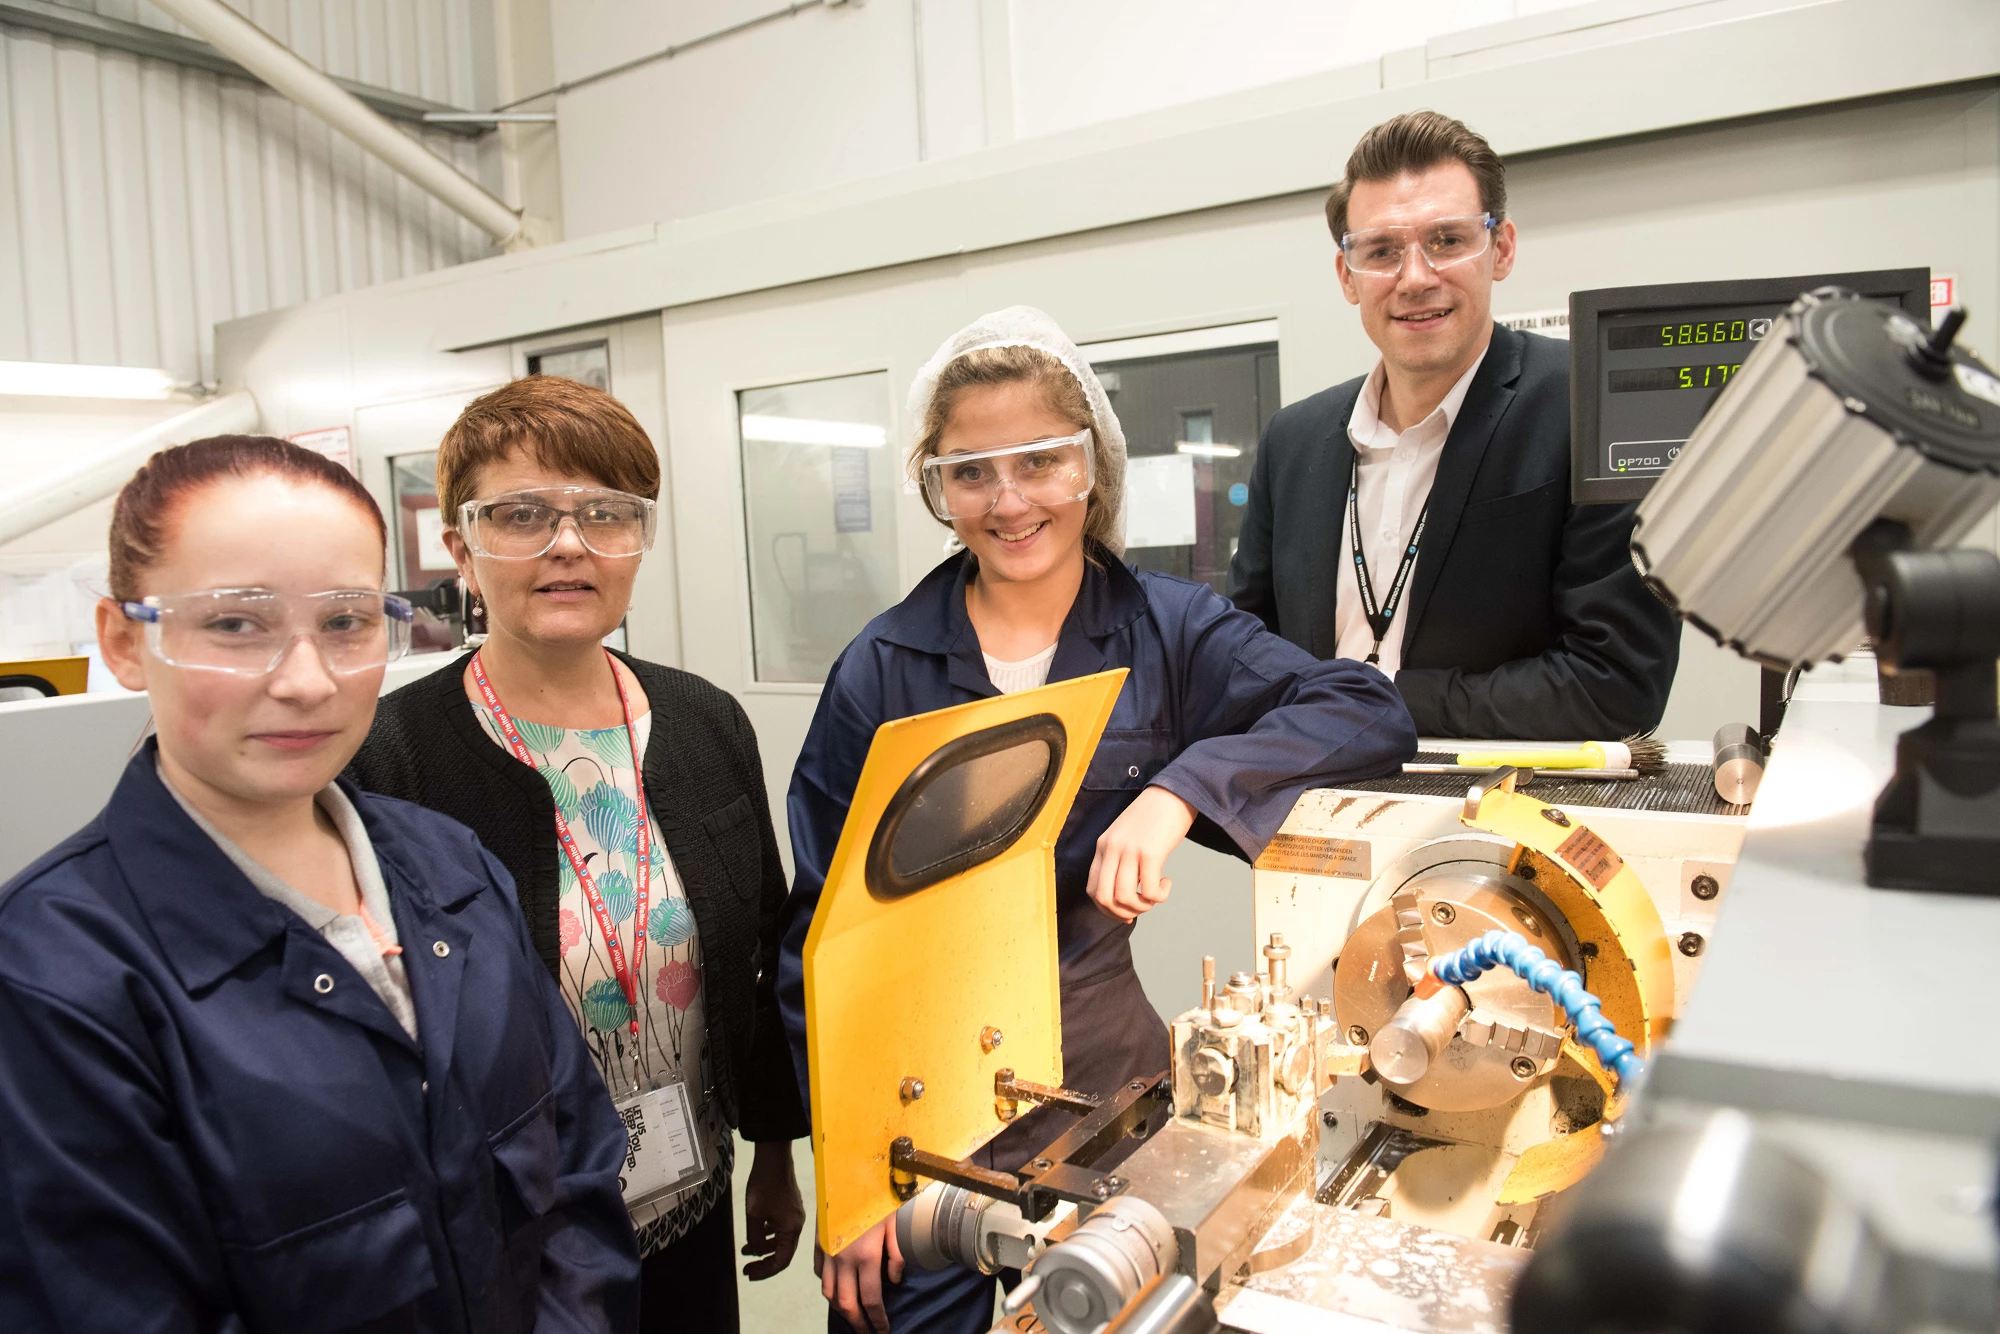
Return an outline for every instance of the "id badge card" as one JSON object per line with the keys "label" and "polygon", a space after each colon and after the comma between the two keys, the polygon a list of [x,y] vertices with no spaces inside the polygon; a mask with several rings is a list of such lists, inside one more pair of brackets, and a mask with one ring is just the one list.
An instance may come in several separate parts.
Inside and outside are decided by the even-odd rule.
{"label": "id badge card", "polygon": [[623,1199],[629,1209],[663,1201],[704,1182],[710,1170],[703,1156],[692,1109],[684,1083],[676,1082],[626,1098],[616,1108],[627,1129],[629,1139],[627,1156],[620,1182]]}

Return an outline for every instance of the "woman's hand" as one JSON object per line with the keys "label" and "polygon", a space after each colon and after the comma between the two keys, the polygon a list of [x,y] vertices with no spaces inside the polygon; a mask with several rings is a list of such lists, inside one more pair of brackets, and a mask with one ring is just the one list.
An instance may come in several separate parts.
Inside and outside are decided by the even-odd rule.
{"label": "woman's hand", "polygon": [[1195,819],[1195,809],[1179,797],[1159,787],[1149,785],[1099,838],[1087,883],[1087,894],[1102,912],[1120,921],[1130,922],[1167,899],[1172,881],[1160,875],[1167,857],[1183,838]]}
{"label": "woman's hand", "polygon": [[893,1216],[875,1226],[835,1256],[829,1258],[815,1245],[814,1272],[821,1278],[823,1295],[844,1317],[856,1334],[890,1334],[890,1325],[882,1299],[885,1252],[888,1282],[901,1283],[905,1265],[896,1241]]}
{"label": "woman's hand", "polygon": [[754,1145],[753,1160],[745,1190],[745,1217],[746,1239],[741,1254],[757,1258],[743,1268],[744,1276],[753,1281],[767,1279],[787,1268],[794,1256],[805,1221],[802,1199],[796,1177],[790,1142],[759,1142]]}

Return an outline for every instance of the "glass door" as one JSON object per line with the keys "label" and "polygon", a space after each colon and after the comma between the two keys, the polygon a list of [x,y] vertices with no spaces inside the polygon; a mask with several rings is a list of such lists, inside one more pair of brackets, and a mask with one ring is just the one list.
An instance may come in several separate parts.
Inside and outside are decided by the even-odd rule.
{"label": "glass door", "polygon": [[[1262,324],[1086,347],[1127,436],[1127,558],[1134,566],[1179,575],[1225,591],[1229,565],[1237,546],[1258,441],[1264,427],[1280,406],[1278,349],[1272,326]],[[1230,335],[1271,339],[1176,350]],[[1147,356],[1149,343],[1160,350]]]}

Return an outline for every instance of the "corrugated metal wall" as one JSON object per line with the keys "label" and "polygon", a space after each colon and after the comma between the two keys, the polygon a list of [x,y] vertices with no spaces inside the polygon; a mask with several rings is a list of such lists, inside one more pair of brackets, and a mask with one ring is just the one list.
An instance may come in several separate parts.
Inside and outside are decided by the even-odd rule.
{"label": "corrugated metal wall", "polygon": [[[262,85],[0,24],[0,359],[165,367],[182,380],[212,380],[214,323],[495,253],[488,238],[311,115]],[[229,0],[268,32],[331,74],[460,106],[476,106],[491,77],[475,56],[492,48],[474,29],[476,0]],[[426,145],[497,191],[499,171],[491,136],[478,142],[433,131],[422,136]],[[105,16],[187,33],[141,0],[65,0]]]}

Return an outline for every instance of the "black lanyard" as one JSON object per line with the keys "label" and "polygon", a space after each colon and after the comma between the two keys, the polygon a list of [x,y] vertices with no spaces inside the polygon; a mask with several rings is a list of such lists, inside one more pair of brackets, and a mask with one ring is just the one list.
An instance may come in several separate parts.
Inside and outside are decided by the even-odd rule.
{"label": "black lanyard", "polygon": [[1348,531],[1359,591],[1365,615],[1373,636],[1373,645],[1365,660],[1369,664],[1378,663],[1381,644],[1396,614],[1413,568],[1428,512],[1428,496],[1418,517],[1414,530],[1401,558],[1384,604],[1377,606],[1364,554],[1358,514],[1358,454],[1351,475],[1348,508]]}

